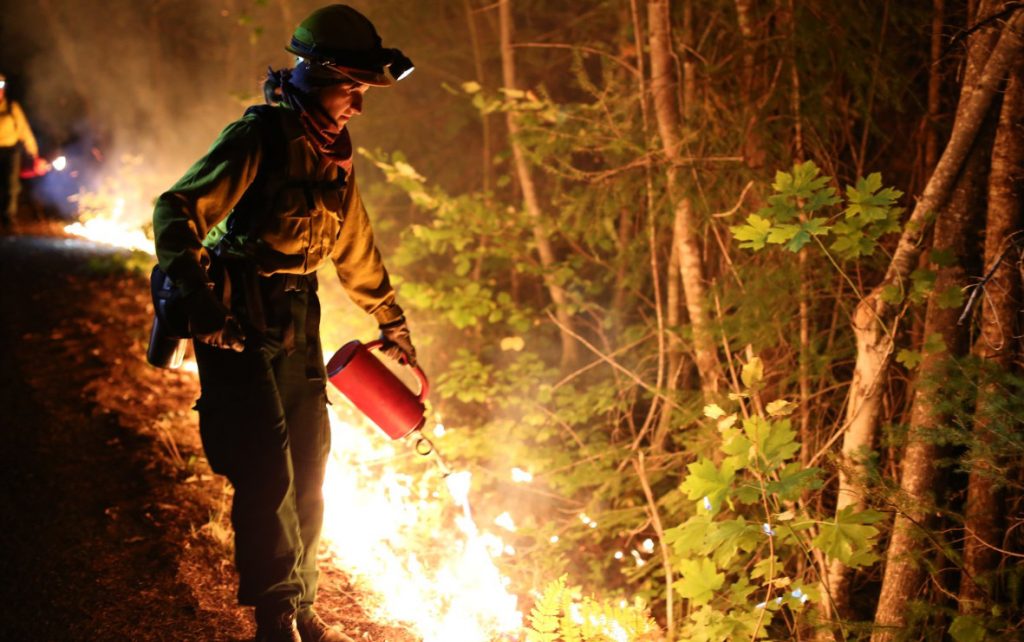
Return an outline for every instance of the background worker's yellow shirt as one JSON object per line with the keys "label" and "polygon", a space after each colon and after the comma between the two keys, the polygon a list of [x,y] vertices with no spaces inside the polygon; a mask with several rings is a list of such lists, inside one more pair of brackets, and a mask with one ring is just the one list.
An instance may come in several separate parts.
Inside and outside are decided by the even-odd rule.
{"label": "background worker's yellow shirt", "polygon": [[0,101],[0,147],[12,147],[21,142],[24,146],[27,153],[34,157],[38,155],[38,149],[36,140],[30,128],[27,120],[19,104],[6,98]]}

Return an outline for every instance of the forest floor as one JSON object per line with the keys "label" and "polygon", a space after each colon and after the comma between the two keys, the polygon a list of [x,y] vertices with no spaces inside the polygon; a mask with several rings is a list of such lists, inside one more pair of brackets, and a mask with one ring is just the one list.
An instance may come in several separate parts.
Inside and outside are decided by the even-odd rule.
{"label": "forest floor", "polygon": [[[195,374],[153,368],[144,361],[151,316],[147,277],[126,267],[125,254],[65,235],[55,223],[34,223],[0,238],[0,396],[2,443],[0,450],[0,546],[0,639],[13,640],[239,641],[253,636],[250,610],[236,606],[229,521],[230,487],[223,478],[211,474],[203,456],[192,406],[199,393]],[[374,623],[360,607],[364,596],[339,569],[325,563],[318,609],[327,621],[339,625],[356,640],[411,642],[415,639],[404,630]]]}

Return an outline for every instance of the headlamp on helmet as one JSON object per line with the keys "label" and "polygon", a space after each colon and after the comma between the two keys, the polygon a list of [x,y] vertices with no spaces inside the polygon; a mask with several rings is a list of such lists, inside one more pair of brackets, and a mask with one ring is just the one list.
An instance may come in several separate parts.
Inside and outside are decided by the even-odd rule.
{"label": "headlamp on helmet", "polygon": [[411,60],[398,49],[391,49],[391,62],[386,65],[386,69],[389,75],[397,82],[407,77],[413,72],[415,68]]}

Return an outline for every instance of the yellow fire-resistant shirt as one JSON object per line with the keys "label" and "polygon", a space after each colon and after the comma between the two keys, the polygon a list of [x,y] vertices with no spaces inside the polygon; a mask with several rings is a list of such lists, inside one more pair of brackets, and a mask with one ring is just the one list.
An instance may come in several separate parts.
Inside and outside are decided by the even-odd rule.
{"label": "yellow fire-resistant shirt", "polygon": [[5,98],[0,101],[0,147],[13,147],[19,143],[23,144],[27,153],[33,157],[38,156],[38,148],[36,140],[20,105],[16,102]]}
{"label": "yellow fire-resistant shirt", "polygon": [[[290,186],[274,196],[274,204],[254,222],[254,259],[261,274],[311,274],[327,261],[332,261],[343,286],[353,301],[383,324],[403,316],[374,239],[372,229],[352,173],[341,188],[337,187],[338,167],[320,158],[301,133],[295,113],[286,107],[276,107],[273,113],[289,126],[275,135],[287,137],[281,172],[287,172]],[[255,114],[248,114],[225,128],[204,157],[197,161],[171,189],[158,198],[153,216],[156,251],[160,266],[186,294],[210,281],[205,270],[210,258],[203,243],[210,231],[228,217],[255,179],[264,155],[264,123]]]}

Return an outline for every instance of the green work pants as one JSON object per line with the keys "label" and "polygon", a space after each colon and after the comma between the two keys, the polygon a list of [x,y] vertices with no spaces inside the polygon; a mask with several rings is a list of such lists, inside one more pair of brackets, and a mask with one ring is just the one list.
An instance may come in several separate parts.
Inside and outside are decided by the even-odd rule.
{"label": "green work pants", "polygon": [[235,533],[235,557],[239,580],[239,604],[274,608],[311,606],[315,600],[318,576],[316,556],[323,519],[322,485],[330,446],[330,430],[326,410],[325,373],[317,329],[307,330],[307,314],[319,321],[319,304],[315,291],[281,292],[279,287],[263,302],[268,310],[268,328],[258,337],[248,337],[243,353],[224,350],[195,342],[201,385],[201,397],[197,404],[203,447],[212,470],[227,477],[235,489],[231,517]]}
{"label": "green work pants", "polygon": [[0,225],[7,227],[16,222],[18,207],[18,200],[20,189],[20,171],[21,149],[18,145],[10,147],[0,147]]}

